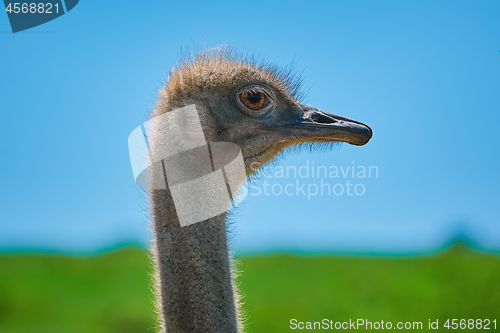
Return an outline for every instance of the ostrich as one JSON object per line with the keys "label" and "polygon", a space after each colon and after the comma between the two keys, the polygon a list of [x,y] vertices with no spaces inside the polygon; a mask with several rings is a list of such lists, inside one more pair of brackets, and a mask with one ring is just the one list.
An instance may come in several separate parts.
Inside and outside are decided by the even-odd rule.
{"label": "ostrich", "polygon": [[[207,142],[228,142],[236,144],[241,148],[247,176],[255,175],[256,166],[263,166],[289,147],[304,144],[343,142],[355,145],[365,145],[373,134],[369,127],[359,122],[325,112],[299,102],[301,96],[299,92],[300,81],[288,70],[245,59],[226,47],[198,52],[194,57],[182,58],[180,64],[171,70],[166,84],[159,92],[159,98],[151,115],[155,117],[187,105],[196,104]],[[242,332],[243,328],[239,316],[239,302],[228,251],[226,222],[227,212],[198,223],[182,227],[179,222],[171,192],[167,189],[150,189],[150,197],[154,239],[153,254],[155,266],[157,304],[162,332],[175,333],[227,333]]]}

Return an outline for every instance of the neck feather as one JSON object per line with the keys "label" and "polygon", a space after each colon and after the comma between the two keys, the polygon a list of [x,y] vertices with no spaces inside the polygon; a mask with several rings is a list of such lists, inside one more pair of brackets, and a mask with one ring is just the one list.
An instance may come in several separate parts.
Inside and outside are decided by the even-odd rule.
{"label": "neck feather", "polygon": [[226,214],[184,227],[180,226],[169,190],[154,190],[151,196],[154,220],[153,224],[155,241],[154,256],[157,272],[157,289],[159,308],[164,332],[173,333],[236,333],[238,329],[235,301],[234,302],[230,263],[228,255],[226,225]]}

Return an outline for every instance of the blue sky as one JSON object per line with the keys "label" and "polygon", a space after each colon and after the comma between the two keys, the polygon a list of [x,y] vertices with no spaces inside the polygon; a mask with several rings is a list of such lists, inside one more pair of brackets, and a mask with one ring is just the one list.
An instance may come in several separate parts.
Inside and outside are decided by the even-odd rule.
{"label": "blue sky", "polygon": [[[367,253],[409,253],[430,251],[441,247],[460,230],[485,249],[500,251],[499,158],[497,126],[500,119],[500,3],[493,1],[390,1],[266,2],[209,2],[127,1],[111,3],[82,0],[71,12],[55,20],[25,32],[11,34],[6,13],[0,15],[0,111],[3,119],[0,134],[0,250],[24,249],[76,252],[89,252],[122,243],[144,243],[148,238],[146,205],[140,190],[134,185],[127,147],[127,135],[145,119],[181,50],[195,46],[229,44],[279,64],[287,64],[295,60],[309,87],[307,104],[366,123],[375,131],[370,144],[360,147],[344,145],[330,152],[304,152],[287,155],[277,166],[313,164],[328,166],[377,166],[379,175],[368,179],[327,179],[331,184],[351,182],[364,184],[364,195],[321,196],[249,195],[238,211],[233,246],[239,252],[260,252],[272,250],[323,251]],[[271,178],[266,181],[283,186],[293,180]],[[305,179],[310,184],[319,180]]]}

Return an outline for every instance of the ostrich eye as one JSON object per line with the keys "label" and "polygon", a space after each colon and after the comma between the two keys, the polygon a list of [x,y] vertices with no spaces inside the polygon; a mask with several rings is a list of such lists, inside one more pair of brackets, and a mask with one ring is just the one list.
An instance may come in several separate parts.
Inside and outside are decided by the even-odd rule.
{"label": "ostrich eye", "polygon": [[258,92],[246,91],[247,92],[242,92],[239,96],[241,103],[248,108],[255,111],[258,111],[265,107],[269,104],[269,100],[267,96],[263,93],[262,92]]}
{"label": "ostrich eye", "polygon": [[262,84],[254,84],[241,88],[234,96],[237,104],[241,112],[251,117],[256,117],[265,115],[269,113],[273,108],[276,102],[273,89]]}

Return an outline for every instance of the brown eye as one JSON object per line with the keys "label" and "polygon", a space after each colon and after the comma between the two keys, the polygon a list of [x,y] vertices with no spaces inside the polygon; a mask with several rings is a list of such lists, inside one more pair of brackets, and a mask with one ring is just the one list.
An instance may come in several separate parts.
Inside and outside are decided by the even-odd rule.
{"label": "brown eye", "polygon": [[273,90],[267,86],[258,84],[248,85],[242,88],[234,95],[235,101],[239,108],[241,112],[251,117],[257,117],[265,115],[272,111],[275,104],[275,99]]}
{"label": "brown eye", "polygon": [[265,93],[259,92],[245,91],[247,92],[242,92],[239,96],[241,103],[248,108],[252,110],[256,111],[260,110],[268,105],[270,103],[269,102],[268,98]]}

